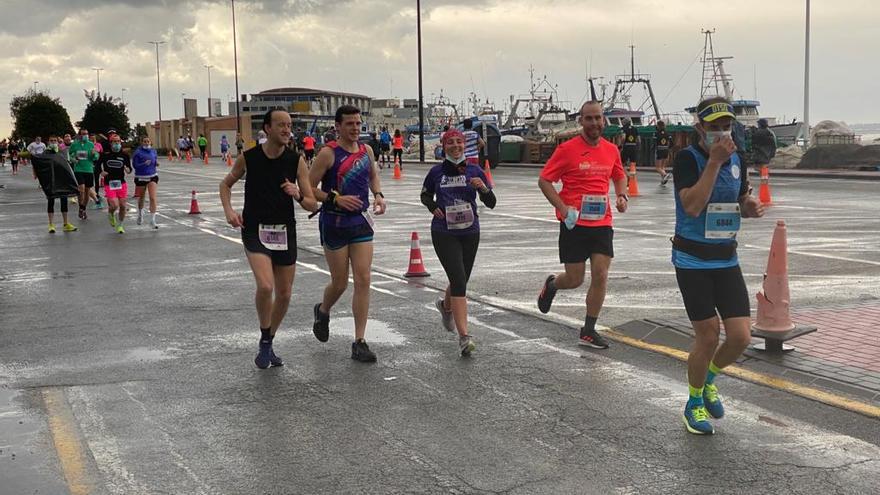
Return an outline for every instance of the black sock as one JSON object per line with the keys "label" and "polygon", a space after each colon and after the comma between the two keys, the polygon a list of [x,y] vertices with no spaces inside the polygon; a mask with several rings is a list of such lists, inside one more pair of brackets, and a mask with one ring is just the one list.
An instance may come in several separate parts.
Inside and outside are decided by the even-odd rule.
{"label": "black sock", "polygon": [[260,340],[260,344],[270,344],[271,346],[274,336],[270,334],[271,328],[260,328],[261,336]]}
{"label": "black sock", "polygon": [[585,324],[581,331],[581,336],[583,336],[587,333],[591,333],[595,330],[595,326],[598,318],[587,315],[585,318]]}

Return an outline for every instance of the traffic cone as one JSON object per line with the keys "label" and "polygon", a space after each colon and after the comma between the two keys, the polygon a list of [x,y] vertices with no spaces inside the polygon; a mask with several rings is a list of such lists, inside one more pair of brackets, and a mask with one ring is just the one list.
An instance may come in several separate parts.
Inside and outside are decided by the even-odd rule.
{"label": "traffic cone", "polygon": [[766,272],[765,271],[762,291],[757,292],[757,317],[752,329],[768,332],[787,332],[793,330],[795,326],[790,317],[790,294],[787,273],[788,269],[787,260],[787,231],[784,220],[778,220],[773,234]]}
{"label": "traffic cone", "polygon": [[201,214],[198,203],[197,196],[197,192],[194,190],[192,190],[191,197],[191,204],[190,211],[187,213],[191,215],[196,214]]}
{"label": "traffic cone", "polygon": [[761,167],[760,175],[761,175],[760,181],[759,196],[760,202],[766,206],[772,204],[771,193],[769,183],[769,167],[765,165]]}
{"label": "traffic cone", "polygon": [[208,152],[204,153],[204,164],[207,165],[209,164],[208,159]]}
{"label": "traffic cone", "polygon": [[173,161],[173,156],[172,151],[169,150],[168,153],[168,161],[171,162]]}
{"label": "traffic cone", "polygon": [[393,174],[393,178],[397,180],[402,179],[402,175],[398,158],[395,157],[395,162]]}
{"label": "traffic cone", "polygon": [[227,167],[232,167],[233,165],[233,160],[231,154],[227,153],[226,161]]}
{"label": "traffic cone", "polygon": [[491,172],[490,162],[487,158],[485,161],[484,173],[489,182],[488,186],[492,188],[494,188],[494,181]]}
{"label": "traffic cone", "polygon": [[637,179],[637,175],[635,163],[631,163],[629,172],[628,191],[628,197],[634,197],[639,196],[639,191]]}
{"label": "traffic cone", "polygon": [[423,261],[418,234],[414,230],[411,237],[411,250],[409,258],[409,267],[404,276],[407,277],[426,277],[431,275],[426,270]]}
{"label": "traffic cone", "polygon": [[186,159],[187,163],[191,163],[192,161],[192,153],[189,151],[187,151],[186,154]]}

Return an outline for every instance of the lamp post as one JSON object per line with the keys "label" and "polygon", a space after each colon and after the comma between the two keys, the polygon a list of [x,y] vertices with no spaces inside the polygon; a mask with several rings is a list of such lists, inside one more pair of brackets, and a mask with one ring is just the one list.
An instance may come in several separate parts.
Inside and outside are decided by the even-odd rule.
{"label": "lamp post", "polygon": [[419,139],[420,145],[420,150],[419,154],[420,158],[420,162],[424,162],[425,158],[424,139],[424,107],[423,96],[422,73],[422,54],[421,31],[420,0],[417,0],[417,39],[418,61],[418,85],[419,107],[419,123],[420,135]]}
{"label": "lamp post", "polygon": [[207,69],[208,83],[208,111],[207,113],[208,117],[212,117],[211,100],[211,68],[213,68],[213,65],[203,65]]}
{"label": "lamp post", "polygon": [[159,46],[166,43],[163,41],[151,41],[147,43],[155,45],[156,57],[157,81],[157,90],[158,110],[159,128],[157,134],[157,140],[156,147],[159,148],[161,147],[161,123],[162,119],[161,106],[160,73],[159,58]]}
{"label": "lamp post", "polygon": [[235,98],[236,106],[236,121],[237,131],[240,135],[241,131],[240,106],[240,99],[241,97],[239,89],[239,85],[237,61],[237,45],[236,34],[235,9],[234,0],[231,0],[232,14],[233,39],[234,57],[234,71],[235,77],[236,99]]}
{"label": "lamp post", "polygon": [[805,40],[805,65],[804,88],[804,120],[803,124],[804,146],[805,148],[809,147],[810,134],[809,125],[809,85],[810,63],[810,0],[806,0],[806,17]]}
{"label": "lamp post", "polygon": [[92,70],[96,71],[97,83],[97,93],[99,97],[101,92],[100,89],[100,72],[104,70],[104,68],[93,67]]}
{"label": "lamp post", "polygon": [[125,103],[125,92],[126,92],[128,88],[121,88],[121,95],[122,93],[121,100],[124,106]]}

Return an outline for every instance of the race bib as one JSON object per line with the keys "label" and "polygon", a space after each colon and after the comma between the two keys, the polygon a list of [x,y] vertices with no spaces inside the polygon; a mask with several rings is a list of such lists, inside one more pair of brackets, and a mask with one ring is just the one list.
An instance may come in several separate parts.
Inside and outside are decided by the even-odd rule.
{"label": "race bib", "polygon": [[88,157],[88,152],[84,150],[78,150],[76,153],[76,159],[82,161],[82,160],[86,160]]}
{"label": "race bib", "polygon": [[604,219],[607,212],[607,197],[603,196],[583,195],[580,211],[580,219],[595,221]]}
{"label": "race bib", "polygon": [[453,205],[447,206],[445,210],[445,214],[448,230],[459,230],[466,229],[472,226],[474,222],[474,212],[470,203],[461,203]]}
{"label": "race bib", "polygon": [[710,203],[707,207],[705,230],[705,237],[708,239],[730,239],[735,238],[740,228],[741,220],[740,207],[738,203]]}
{"label": "race bib", "polygon": [[259,238],[264,247],[270,250],[277,251],[284,251],[288,250],[288,246],[287,225],[283,224],[274,225],[260,224],[259,227]]}
{"label": "race bib", "polygon": [[123,189],[122,188],[122,181],[120,180],[110,180],[109,183],[109,189],[114,191]]}

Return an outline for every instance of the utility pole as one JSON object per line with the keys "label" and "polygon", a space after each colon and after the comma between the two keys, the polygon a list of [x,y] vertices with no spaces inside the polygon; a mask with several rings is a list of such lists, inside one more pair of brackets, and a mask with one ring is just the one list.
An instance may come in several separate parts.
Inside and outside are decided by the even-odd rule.
{"label": "utility pole", "polygon": [[419,122],[420,130],[419,134],[420,150],[419,154],[421,163],[425,161],[424,136],[425,129],[424,122],[424,104],[423,93],[422,70],[422,50],[421,27],[420,4],[420,0],[417,0],[417,38],[418,60],[418,85],[419,107]]}
{"label": "utility pole", "polygon": [[241,95],[239,89],[239,84],[237,60],[237,45],[236,34],[235,11],[234,0],[231,0],[232,12],[233,41],[234,55],[234,69],[235,77],[236,99],[235,98],[236,106],[236,121],[237,131],[240,135],[241,131],[240,104]]}
{"label": "utility pole", "polygon": [[100,72],[104,70],[104,68],[101,68],[93,67],[92,70],[96,71],[97,81],[97,93],[99,97],[101,93],[100,88]]}
{"label": "utility pole", "polygon": [[805,65],[804,88],[804,118],[803,126],[804,148],[809,147],[810,134],[809,103],[809,94],[810,56],[810,0],[806,0],[806,18],[805,41]]}
{"label": "utility pole", "polygon": [[156,59],[157,81],[158,118],[159,127],[156,134],[157,136],[156,148],[161,148],[161,124],[162,120],[161,105],[160,73],[159,58],[159,46],[166,43],[165,41],[151,41],[147,43],[155,45]]}
{"label": "utility pole", "polygon": [[212,117],[211,100],[211,69],[215,66],[211,65],[203,65],[207,69],[208,81],[208,111],[207,113],[208,117]]}

